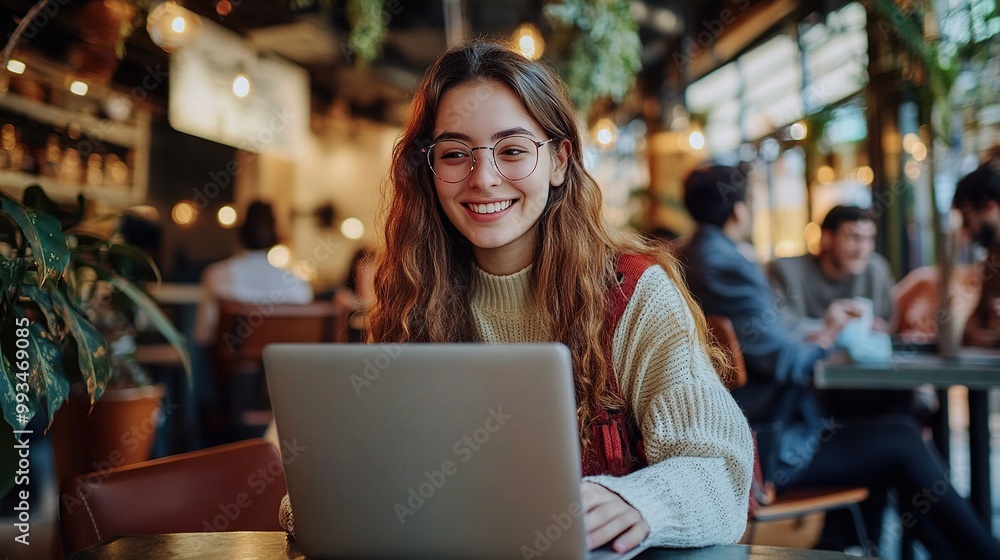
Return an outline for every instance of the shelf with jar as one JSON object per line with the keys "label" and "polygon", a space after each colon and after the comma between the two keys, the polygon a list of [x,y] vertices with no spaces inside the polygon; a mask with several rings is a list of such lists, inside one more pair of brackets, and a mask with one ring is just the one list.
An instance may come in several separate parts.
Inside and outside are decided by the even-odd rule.
{"label": "shelf with jar", "polygon": [[[29,185],[39,184],[50,198],[60,202],[73,202],[78,195],[118,208],[144,203],[147,194],[151,117],[149,109],[134,106],[126,97],[109,90],[92,92],[87,95],[72,94],[53,79],[51,67],[43,76],[20,75],[8,77],[0,91],[0,190],[17,198]],[[38,63],[28,63],[37,68]]]}

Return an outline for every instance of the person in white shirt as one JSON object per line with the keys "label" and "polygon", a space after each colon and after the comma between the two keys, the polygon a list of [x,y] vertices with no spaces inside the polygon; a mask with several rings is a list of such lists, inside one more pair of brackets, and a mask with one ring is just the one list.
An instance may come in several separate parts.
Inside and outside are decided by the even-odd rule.
{"label": "person in white shirt", "polygon": [[215,341],[219,310],[219,301],[226,299],[250,303],[309,303],[314,298],[311,286],[292,272],[274,266],[267,260],[267,251],[278,242],[274,215],[271,206],[265,202],[255,201],[247,208],[246,217],[239,231],[239,236],[243,250],[229,258],[208,266],[202,276],[202,298],[198,306],[194,337],[199,345],[211,345]]}

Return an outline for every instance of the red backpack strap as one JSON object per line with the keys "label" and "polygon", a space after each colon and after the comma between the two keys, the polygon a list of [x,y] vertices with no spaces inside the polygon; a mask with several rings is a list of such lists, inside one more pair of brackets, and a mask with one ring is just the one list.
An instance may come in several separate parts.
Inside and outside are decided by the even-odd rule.
{"label": "red backpack strap", "polygon": [[[600,410],[591,424],[592,443],[583,461],[583,475],[610,474],[621,477],[647,464],[642,445],[641,434],[633,418],[622,411]],[[642,275],[655,261],[645,256],[625,254],[618,257],[615,263],[615,281],[608,288],[606,313],[602,332],[605,355],[609,358],[608,377],[611,391],[620,399],[624,400],[611,362],[614,333]]]}
{"label": "red backpack strap", "polygon": [[[610,287],[608,295],[608,312],[605,317],[604,334],[608,339],[605,347],[610,349],[615,330],[642,275],[646,269],[655,264],[651,258],[641,255],[623,254],[618,257],[615,264],[616,284]],[[608,356],[612,355],[608,352]]]}

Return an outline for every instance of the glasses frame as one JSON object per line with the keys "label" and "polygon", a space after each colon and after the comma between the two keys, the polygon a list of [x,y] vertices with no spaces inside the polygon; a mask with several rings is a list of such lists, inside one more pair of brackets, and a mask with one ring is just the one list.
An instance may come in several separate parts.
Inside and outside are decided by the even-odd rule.
{"label": "glasses frame", "polygon": [[[529,137],[519,134],[515,134],[498,139],[492,147],[486,146],[472,147],[460,140],[454,139],[447,139],[436,142],[425,148],[420,149],[421,153],[426,153],[426,161],[434,176],[444,182],[452,184],[460,183],[468,179],[473,173],[478,162],[475,151],[480,150],[489,150],[491,159],[494,167],[501,176],[510,181],[518,181],[526,179],[532,175],[537,168],[539,152],[544,145],[557,140],[556,138],[552,138],[542,141],[537,141]],[[512,138],[522,138],[534,144],[536,148],[536,159],[532,170],[526,175],[518,179],[512,179],[502,172],[496,162],[495,157],[495,150],[499,144]],[[454,181],[447,180],[438,175],[434,169],[432,159],[432,152],[434,147],[444,142],[456,142],[466,147],[472,156],[472,165],[469,169],[468,174],[460,180]]]}

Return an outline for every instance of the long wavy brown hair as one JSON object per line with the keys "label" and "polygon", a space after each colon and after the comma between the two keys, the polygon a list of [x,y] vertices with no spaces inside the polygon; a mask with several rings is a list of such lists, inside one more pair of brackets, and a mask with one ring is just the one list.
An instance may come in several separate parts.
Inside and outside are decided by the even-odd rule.
{"label": "long wavy brown hair", "polygon": [[467,342],[480,340],[469,306],[474,260],[469,242],[451,224],[438,201],[431,171],[420,149],[430,144],[438,109],[445,92],[463,83],[483,81],[504,85],[518,97],[528,113],[550,137],[569,140],[571,147],[564,184],[550,189],[549,198],[538,223],[531,280],[534,290],[534,304],[553,341],[565,343],[573,358],[581,440],[585,448],[590,443],[588,424],[599,409],[622,410],[625,404],[608,389],[611,358],[602,342],[607,293],[614,281],[614,259],[622,253],[646,255],[658,262],[677,286],[694,317],[699,339],[720,371],[728,371],[728,360],[718,348],[709,343],[705,319],[686,287],[675,258],[632,233],[607,227],[602,219],[602,196],[596,181],[584,170],[579,128],[562,82],[542,65],[525,58],[504,44],[479,40],[447,50],[427,72],[414,97],[410,117],[394,149],[391,163],[389,204],[385,211],[385,245],[379,255],[375,280],[375,302],[371,311],[370,340],[377,342]]}

